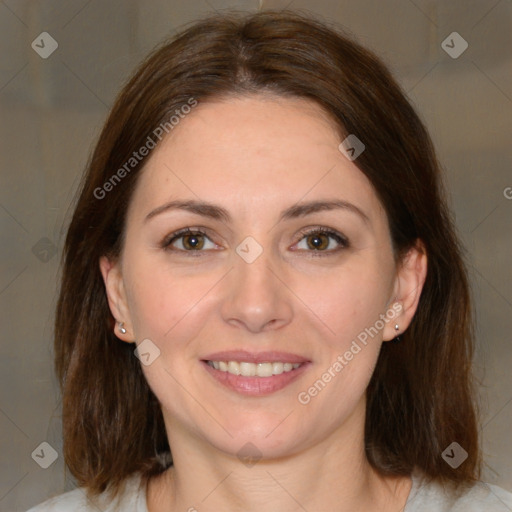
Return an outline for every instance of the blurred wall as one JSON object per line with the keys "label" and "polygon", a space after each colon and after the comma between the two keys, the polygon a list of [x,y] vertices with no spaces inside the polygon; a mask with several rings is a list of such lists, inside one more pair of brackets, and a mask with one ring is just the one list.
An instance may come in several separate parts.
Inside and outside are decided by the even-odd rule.
{"label": "blurred wall", "polygon": [[[512,270],[512,169],[512,2],[508,0],[318,0],[313,3],[302,0],[249,1],[197,0],[104,1],[94,0],[47,1],[7,0],[0,2],[0,237],[1,371],[0,404],[0,511],[22,511],[52,495],[75,486],[65,475],[62,457],[59,397],[52,366],[52,322],[64,229],[69,219],[69,207],[88,156],[116,92],[141,58],[163,38],[172,35],[177,27],[211,11],[233,7],[246,10],[288,7],[313,11],[344,26],[357,39],[377,52],[394,72],[428,126],[447,174],[447,182],[458,229],[466,246],[478,313],[478,355],[476,360],[484,405],[483,435],[486,464],[484,479],[512,491],[512,448],[510,433],[512,425]],[[452,43],[448,35],[459,33]]]}

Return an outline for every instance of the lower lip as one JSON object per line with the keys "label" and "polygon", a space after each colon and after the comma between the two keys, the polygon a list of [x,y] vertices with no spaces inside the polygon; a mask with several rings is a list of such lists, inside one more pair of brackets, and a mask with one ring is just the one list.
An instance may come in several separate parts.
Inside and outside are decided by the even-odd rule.
{"label": "lower lip", "polygon": [[309,362],[301,364],[301,366],[293,370],[269,377],[245,377],[240,375],[236,375],[213,368],[205,361],[201,361],[206,370],[219,382],[228,388],[244,395],[258,396],[262,396],[271,394],[282,389],[291,383],[301,375],[302,375],[310,363]]}

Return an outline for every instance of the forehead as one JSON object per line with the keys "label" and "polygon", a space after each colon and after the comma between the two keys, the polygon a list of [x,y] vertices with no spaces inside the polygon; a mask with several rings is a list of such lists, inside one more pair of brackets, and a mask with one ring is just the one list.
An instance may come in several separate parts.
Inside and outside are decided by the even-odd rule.
{"label": "forehead", "polygon": [[145,165],[132,201],[131,209],[148,209],[175,198],[187,198],[225,204],[231,209],[241,212],[256,209],[262,213],[271,209],[285,207],[302,199],[308,200],[335,196],[364,204],[367,209],[379,210],[380,206],[371,184],[363,173],[339,151],[340,130],[320,106],[311,101],[298,98],[286,98],[264,95],[254,95],[200,103],[176,125],[167,137],[160,142]]}

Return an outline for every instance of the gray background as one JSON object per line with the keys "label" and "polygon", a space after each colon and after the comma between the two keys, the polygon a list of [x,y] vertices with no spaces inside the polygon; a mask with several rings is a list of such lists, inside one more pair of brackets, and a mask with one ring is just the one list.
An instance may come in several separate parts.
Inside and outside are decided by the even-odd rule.
{"label": "gray background", "polygon": [[[54,494],[73,487],[73,482],[66,478],[61,453],[59,396],[52,366],[52,318],[56,297],[59,256],[71,201],[81,173],[116,92],[141,58],[161,39],[174,33],[175,28],[208,12],[231,7],[246,10],[281,8],[307,9],[338,22],[364,44],[376,51],[394,72],[428,126],[446,172],[450,198],[460,234],[466,246],[478,314],[478,340],[477,371],[482,380],[483,444],[486,460],[484,479],[512,491],[512,445],[509,438],[512,425],[512,357],[511,224],[512,200],[506,198],[507,187],[512,187],[512,0],[450,1],[420,0],[319,0],[313,4],[302,0],[249,1],[195,0],[107,1],[93,0],[51,1],[6,0],[0,2],[0,227],[1,377],[0,404],[0,511],[24,510]],[[47,469],[40,468],[30,455],[45,440],[57,451],[58,459]],[[45,30],[58,42],[58,48],[47,60],[40,57],[30,45]],[[459,58],[451,58],[441,46],[443,41],[456,30],[470,45]]]}

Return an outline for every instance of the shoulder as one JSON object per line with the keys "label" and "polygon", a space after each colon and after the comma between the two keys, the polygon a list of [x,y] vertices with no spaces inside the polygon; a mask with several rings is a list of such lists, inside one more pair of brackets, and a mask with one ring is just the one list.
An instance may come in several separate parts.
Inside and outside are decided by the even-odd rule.
{"label": "shoulder", "polygon": [[141,484],[141,479],[139,474],[126,480],[124,489],[119,498],[113,501],[108,499],[106,492],[102,494],[94,501],[88,499],[84,488],[77,488],[73,490],[49,499],[38,505],[28,510],[27,512],[96,512],[101,509],[104,512],[147,512],[146,497],[146,493]]}
{"label": "shoulder", "polygon": [[93,509],[88,506],[84,489],[79,488],[47,500],[40,504],[28,510],[27,512],[63,512],[67,510],[75,510],[78,512],[84,512]]}
{"label": "shoulder", "polygon": [[424,483],[422,474],[417,471],[413,474],[413,486],[408,500],[404,512],[512,512],[512,494],[501,487],[483,482],[479,482],[471,486],[457,489],[434,482]]}
{"label": "shoulder", "polygon": [[495,485],[479,482],[456,498],[451,511],[456,512],[508,512],[512,511],[512,494],[508,492],[504,489]]}

